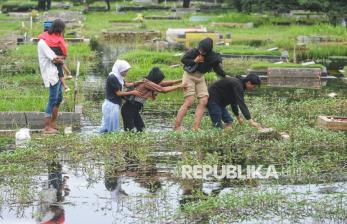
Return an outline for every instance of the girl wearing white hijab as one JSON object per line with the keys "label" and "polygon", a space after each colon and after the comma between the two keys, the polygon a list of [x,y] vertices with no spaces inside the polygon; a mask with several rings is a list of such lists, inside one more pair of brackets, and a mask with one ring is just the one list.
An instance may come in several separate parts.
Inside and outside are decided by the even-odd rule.
{"label": "girl wearing white hijab", "polygon": [[125,92],[122,91],[124,86],[128,87],[136,84],[133,83],[125,83],[124,78],[131,67],[127,61],[123,60],[116,60],[111,72],[110,72],[106,81],[106,98],[102,106],[102,111],[103,115],[101,129],[101,133],[111,132],[119,130],[119,114],[123,96],[133,95],[137,96],[141,94],[136,90]]}

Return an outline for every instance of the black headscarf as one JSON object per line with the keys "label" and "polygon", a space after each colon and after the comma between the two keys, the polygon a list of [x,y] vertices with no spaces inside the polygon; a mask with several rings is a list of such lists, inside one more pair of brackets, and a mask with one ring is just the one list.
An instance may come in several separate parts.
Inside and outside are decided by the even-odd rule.
{"label": "black headscarf", "polygon": [[162,71],[157,67],[153,67],[146,78],[151,81],[157,84],[159,84],[165,77]]}

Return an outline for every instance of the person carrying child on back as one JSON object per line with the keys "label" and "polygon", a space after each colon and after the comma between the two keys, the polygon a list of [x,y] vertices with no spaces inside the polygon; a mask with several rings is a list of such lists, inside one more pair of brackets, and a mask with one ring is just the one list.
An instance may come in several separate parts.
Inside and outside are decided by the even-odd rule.
{"label": "person carrying child on back", "polygon": [[[66,59],[68,53],[67,46],[64,39],[63,34],[65,29],[65,25],[63,21],[59,19],[54,20],[54,21],[49,29],[43,33],[39,35],[38,39],[41,40],[41,39],[45,41],[46,43],[52,50],[57,56],[62,56]],[[66,85],[64,77],[64,73],[63,68],[68,74],[70,73],[64,63],[55,63],[56,66],[58,70],[58,75],[61,82],[64,88],[65,92],[71,91],[70,90],[70,88]]]}
{"label": "person carrying child on back", "polygon": [[[140,96],[136,96],[127,99],[126,103],[122,106],[121,111],[125,131],[132,131],[135,127],[138,132],[142,131],[145,127],[144,123],[140,114],[140,111],[144,105],[144,104],[148,98],[155,100],[158,93],[165,93],[169,92],[174,91],[180,88],[184,88],[181,80],[173,80],[163,81],[165,77],[162,71],[158,67],[154,67],[149,73],[142,81],[142,83],[136,86],[136,90],[140,92]],[[179,83],[182,84],[175,85]]]}

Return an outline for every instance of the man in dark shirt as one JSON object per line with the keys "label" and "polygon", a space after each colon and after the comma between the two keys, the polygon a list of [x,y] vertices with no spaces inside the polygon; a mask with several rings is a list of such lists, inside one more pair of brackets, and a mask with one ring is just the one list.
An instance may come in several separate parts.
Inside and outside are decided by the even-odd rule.
{"label": "man in dark shirt", "polygon": [[222,80],[217,81],[210,86],[209,91],[210,96],[209,98],[207,107],[214,127],[223,128],[222,121],[225,123],[225,128],[231,128],[233,119],[231,117],[226,108],[229,105],[231,105],[232,110],[238,121],[241,125],[244,122],[239,114],[239,107],[246,120],[248,120],[249,124],[259,129],[261,125],[251,119],[251,116],[247,106],[244,101],[244,91],[246,90],[253,91],[257,85],[260,85],[261,81],[257,75],[253,74],[249,74],[246,78],[239,77],[229,77]]}
{"label": "man in dark shirt", "polygon": [[200,124],[207,104],[209,95],[207,87],[204,76],[205,73],[209,72],[213,69],[216,74],[222,77],[225,77],[225,73],[221,66],[222,61],[221,56],[213,51],[213,40],[210,38],[206,38],[199,42],[199,47],[189,50],[183,57],[181,61],[184,65],[184,69],[185,71],[183,75],[182,81],[186,88],[184,88],[184,102],[179,111],[176,118],[175,126],[175,130],[181,130],[181,124],[186,113],[193,103],[196,96],[199,101],[198,105],[196,109],[193,130],[196,130],[200,128]]}

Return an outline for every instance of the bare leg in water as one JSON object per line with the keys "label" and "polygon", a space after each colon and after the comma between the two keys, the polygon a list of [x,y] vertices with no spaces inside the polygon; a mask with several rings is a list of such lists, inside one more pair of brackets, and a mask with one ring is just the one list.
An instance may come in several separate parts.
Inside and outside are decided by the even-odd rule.
{"label": "bare leg in water", "polygon": [[58,127],[56,123],[57,117],[58,117],[59,107],[55,107],[57,106],[53,107],[52,115],[51,126],[53,129],[58,130]]}
{"label": "bare leg in water", "polygon": [[179,110],[176,118],[174,130],[179,131],[181,130],[181,126],[183,119],[186,114],[188,110],[192,105],[194,100],[194,96],[187,96],[185,99],[183,104]]}
{"label": "bare leg in water", "polygon": [[199,98],[199,102],[196,109],[195,114],[195,118],[193,128],[193,130],[199,130],[200,128],[201,121],[204,115],[205,109],[208,102],[208,96],[203,96],[205,97]]}

